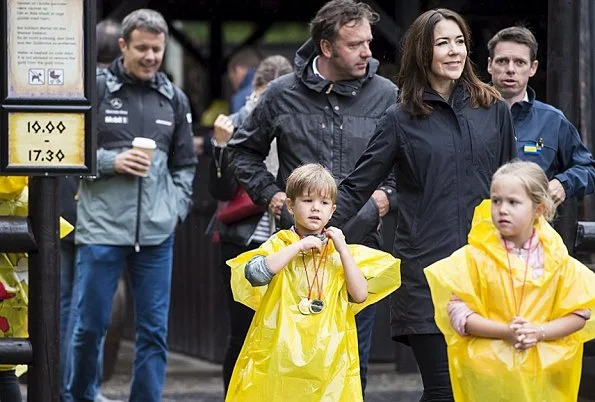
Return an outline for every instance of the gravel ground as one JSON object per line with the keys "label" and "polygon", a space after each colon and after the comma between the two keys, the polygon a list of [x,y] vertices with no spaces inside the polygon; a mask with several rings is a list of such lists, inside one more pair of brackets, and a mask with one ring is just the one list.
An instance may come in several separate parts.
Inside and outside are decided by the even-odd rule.
{"label": "gravel ground", "polygon": [[[221,366],[170,352],[168,359],[168,365],[163,402],[223,402],[221,371]],[[421,394],[422,385],[419,374],[402,374],[396,373],[392,364],[372,364],[369,369],[369,377],[366,395],[366,402],[375,402],[396,401],[409,402],[418,401]],[[108,382],[103,384],[102,391],[105,396],[114,399],[127,400],[129,390],[130,372],[132,357],[132,343],[124,342],[121,348],[119,364],[113,377]]]}
{"label": "gravel ground", "polygon": [[[168,357],[168,365],[162,402],[224,402],[220,365],[174,353],[170,353]],[[366,402],[415,402],[419,400],[422,387],[419,374],[406,374],[396,373],[394,364],[371,364],[369,368],[368,384],[366,392]],[[125,341],[121,343],[118,365],[112,378],[102,385],[102,394],[108,398],[118,401],[128,401],[133,351],[133,346],[131,342]],[[26,401],[26,386],[22,386],[23,397]]]}

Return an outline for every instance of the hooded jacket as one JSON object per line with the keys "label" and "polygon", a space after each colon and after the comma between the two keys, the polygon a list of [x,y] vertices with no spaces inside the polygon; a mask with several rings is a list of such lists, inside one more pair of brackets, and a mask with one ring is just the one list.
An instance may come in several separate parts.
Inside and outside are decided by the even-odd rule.
{"label": "hooded jacket", "polygon": [[[321,163],[329,169],[338,182],[350,173],[373,133],[379,118],[385,110],[396,102],[397,87],[388,80],[377,75],[378,60],[370,59],[366,76],[355,80],[332,82],[315,74],[311,64],[317,55],[313,41],[309,39],[297,52],[294,61],[294,74],[288,74],[271,82],[253,111],[235,133],[228,145],[230,165],[237,179],[255,202],[266,208],[275,193],[284,191],[287,178],[294,169],[305,163]],[[377,231],[380,221],[377,207],[373,200],[369,200],[350,227],[343,228],[349,242],[379,246],[379,237]],[[277,141],[279,160],[279,170],[276,178],[268,172],[263,162],[269,152],[270,144],[275,137]],[[285,213],[280,226],[285,229],[291,225]],[[394,188],[394,180],[386,184]]]}
{"label": "hooded jacket", "polygon": [[[75,242],[79,244],[128,245],[140,246],[160,244],[172,234],[177,224],[186,217],[191,204],[192,184],[197,161],[193,151],[192,138],[192,120],[188,100],[181,90],[174,86],[163,73],[158,72],[151,81],[140,81],[125,73],[120,57],[108,68],[98,72],[97,84],[105,86],[104,95],[98,100],[97,155],[97,177],[81,181],[80,187]],[[155,140],[158,148],[154,151],[148,176],[143,178],[130,175],[119,174],[114,171],[114,162],[117,155],[130,148],[134,137],[147,137]]]}
{"label": "hooded jacket", "polygon": [[572,313],[578,309],[595,309],[595,274],[582,264],[570,256],[561,238],[542,216],[534,226],[544,251],[544,271],[542,276],[525,275],[526,261],[513,256],[509,256],[490,217],[490,204],[487,200],[477,208],[473,226],[469,235],[469,244],[458,250],[449,257],[434,264],[424,270],[431,288],[433,302],[436,310],[436,321],[448,345],[449,368],[455,399],[459,401],[550,401],[569,402],[577,400],[582,362],[583,343],[595,336],[595,320],[590,319],[583,329],[560,339],[541,341],[531,348],[521,352],[503,340],[459,335],[451,325],[447,311],[447,305],[453,294],[459,298],[471,309],[487,319],[503,323],[510,323],[516,314],[535,324],[543,324]]}
{"label": "hooded jacket", "polygon": [[402,261],[402,285],[391,297],[391,324],[393,337],[412,334],[430,334],[439,332],[434,322],[434,314],[428,285],[422,269],[466,244],[474,209],[483,199],[488,198],[491,178],[497,168],[515,156],[515,140],[511,116],[507,104],[501,100],[487,108],[471,106],[469,94],[459,82],[447,102],[431,89],[425,89],[423,99],[434,108],[430,116],[424,118],[411,116],[402,102],[389,108],[379,123],[375,134],[354,170],[340,185],[336,210],[329,224],[341,225],[364,203],[383,177],[393,170],[397,181],[397,211],[394,255]]}

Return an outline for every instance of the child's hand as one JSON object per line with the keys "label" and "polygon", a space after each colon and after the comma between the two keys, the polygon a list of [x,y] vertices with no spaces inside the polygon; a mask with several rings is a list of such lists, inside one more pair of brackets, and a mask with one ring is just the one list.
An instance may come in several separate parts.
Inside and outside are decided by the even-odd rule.
{"label": "child's hand", "polygon": [[519,349],[522,344],[522,339],[517,335],[516,330],[516,326],[519,324],[515,324],[514,321],[508,325],[509,329],[505,335],[506,336],[502,339],[512,345],[515,349]]}
{"label": "child's hand", "polygon": [[541,339],[541,331],[540,327],[531,323],[527,322],[520,327],[516,331],[517,336],[520,340],[520,344],[518,349],[522,350],[526,350],[536,345]]}
{"label": "child's hand", "polygon": [[298,242],[299,247],[299,251],[304,252],[305,252],[309,251],[313,249],[317,249],[320,253],[321,252],[323,243],[320,239],[315,236],[306,236]]}
{"label": "child's hand", "polygon": [[332,239],[337,252],[341,252],[347,249],[347,246],[345,241],[345,237],[342,231],[339,229],[335,227],[330,227],[325,231],[325,235],[329,238]]}
{"label": "child's hand", "polygon": [[518,350],[526,350],[534,346],[540,340],[541,332],[539,327],[531,323],[523,317],[515,317],[510,325],[511,330],[514,331],[515,336],[517,341],[513,346]]}

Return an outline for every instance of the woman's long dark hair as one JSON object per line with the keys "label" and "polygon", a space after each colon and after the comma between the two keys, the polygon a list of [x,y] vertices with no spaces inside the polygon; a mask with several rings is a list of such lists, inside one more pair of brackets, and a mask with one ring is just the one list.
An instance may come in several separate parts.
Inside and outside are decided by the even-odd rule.
{"label": "woman's long dark hair", "polygon": [[[406,32],[402,45],[401,67],[397,79],[397,83],[401,91],[400,96],[401,101],[412,115],[422,117],[432,114],[432,106],[423,101],[424,90],[430,86],[428,75],[431,70],[433,55],[435,25],[442,20],[452,20],[458,25],[463,35],[468,52],[471,46],[470,29],[462,17],[454,11],[442,8],[425,12],[418,17]],[[475,74],[471,60],[467,57],[460,79],[465,89],[469,93],[472,107],[488,107],[501,97],[497,90],[481,81]]]}

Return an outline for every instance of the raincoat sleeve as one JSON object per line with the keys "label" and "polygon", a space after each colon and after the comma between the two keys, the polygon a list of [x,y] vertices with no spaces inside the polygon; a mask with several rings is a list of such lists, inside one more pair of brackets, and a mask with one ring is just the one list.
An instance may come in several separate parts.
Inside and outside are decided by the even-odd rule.
{"label": "raincoat sleeve", "polygon": [[482,301],[478,287],[479,281],[473,256],[473,251],[468,245],[454,252],[451,256],[434,263],[423,270],[428,282],[434,307],[436,324],[444,335],[448,345],[453,343],[461,337],[452,326],[447,309],[448,304],[454,294],[460,299],[473,311],[487,318],[486,308]]}
{"label": "raincoat sleeve", "polygon": [[[572,313],[577,310],[586,309],[595,310],[595,273],[574,258],[570,256],[561,277],[561,282],[556,295],[556,300],[554,304],[556,306],[555,317],[561,317]],[[585,342],[595,338],[595,322],[592,314],[585,326],[579,333],[583,342]]]}
{"label": "raincoat sleeve", "polygon": [[269,255],[278,252],[289,244],[282,240],[277,236],[273,236],[260,246],[259,248],[245,252],[234,258],[226,262],[231,270],[231,285],[234,298],[237,301],[256,311],[260,305],[262,298],[266,292],[268,286],[263,286],[253,287],[245,276],[245,265],[254,257],[260,255],[265,257]]}
{"label": "raincoat sleeve", "polygon": [[349,303],[355,315],[364,308],[379,301],[393,292],[401,285],[400,264],[400,260],[393,257],[391,254],[360,245],[348,245],[350,251],[357,265],[362,272],[368,283],[368,298],[362,303]]}

